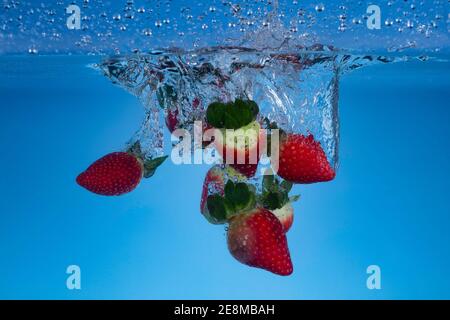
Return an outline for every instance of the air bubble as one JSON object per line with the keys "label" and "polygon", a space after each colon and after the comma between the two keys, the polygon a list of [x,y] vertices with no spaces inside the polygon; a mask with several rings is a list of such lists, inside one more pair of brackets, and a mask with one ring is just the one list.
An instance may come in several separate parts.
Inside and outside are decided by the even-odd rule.
{"label": "air bubble", "polygon": [[318,12],[322,12],[326,9],[325,8],[324,4],[320,3],[321,4],[317,4],[315,7],[315,10]]}
{"label": "air bubble", "polygon": [[152,34],[152,30],[150,29],[145,29],[141,32],[146,36],[151,36]]}
{"label": "air bubble", "polygon": [[34,47],[30,47],[28,50],[28,53],[33,55],[38,54],[38,50]]}

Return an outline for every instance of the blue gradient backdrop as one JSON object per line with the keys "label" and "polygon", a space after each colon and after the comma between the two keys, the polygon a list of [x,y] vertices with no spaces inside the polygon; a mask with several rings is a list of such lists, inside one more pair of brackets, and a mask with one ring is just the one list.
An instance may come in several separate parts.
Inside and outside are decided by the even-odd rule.
{"label": "blue gradient backdrop", "polygon": [[[206,166],[177,166],[166,162],[152,179],[143,182],[136,191],[123,197],[107,198],[90,194],[76,185],[75,178],[90,162],[111,151],[120,149],[139,126],[143,112],[136,98],[112,84],[94,70],[84,66],[89,62],[86,58],[36,57],[4,58],[0,59],[0,169],[0,298],[74,299],[113,298],[176,298],[272,298],[276,299],[323,298],[389,299],[394,298],[450,298],[450,281],[446,273],[450,268],[450,218],[449,185],[450,89],[449,63],[427,61],[373,66],[358,70],[342,78],[340,93],[341,138],[340,167],[336,180],[330,183],[296,187],[302,198],[295,206],[295,223],[288,236],[295,270],[291,277],[284,278],[239,264],[227,253],[224,226],[210,226],[199,213],[199,199]],[[82,290],[66,290],[66,266],[77,263],[82,269]],[[382,272],[382,290],[366,289],[366,267],[372,264],[380,265]]]}

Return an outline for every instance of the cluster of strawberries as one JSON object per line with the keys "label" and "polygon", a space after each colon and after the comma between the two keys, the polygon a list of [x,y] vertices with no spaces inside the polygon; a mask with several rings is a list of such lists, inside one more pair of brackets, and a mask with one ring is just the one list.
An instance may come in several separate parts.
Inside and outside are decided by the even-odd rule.
{"label": "cluster of strawberries", "polygon": [[[279,275],[290,275],[293,271],[286,235],[293,222],[293,208],[291,203],[297,200],[299,196],[288,196],[294,183],[313,183],[333,180],[335,173],[320,144],[312,135],[290,134],[281,131],[279,147],[279,160],[277,175],[266,171],[259,189],[250,181],[256,174],[261,153],[259,141],[263,138],[262,133],[258,106],[254,101],[237,99],[233,102],[225,103],[217,102],[210,104],[207,109],[205,130],[211,128],[222,131],[214,137],[214,146],[225,160],[232,153],[232,159],[246,159],[237,163],[215,165],[208,172],[204,181],[200,207],[202,213],[208,221],[214,224],[228,224],[227,237],[229,251],[239,261],[247,265],[264,269]],[[107,155],[93,163],[88,169],[77,177],[77,183],[90,191],[101,195],[112,196],[127,193],[135,189],[143,177],[151,177],[167,157],[161,157],[149,160],[144,158],[138,141],[125,152],[115,152]],[[227,133],[231,129],[238,130],[247,138],[244,144],[228,143]],[[169,130],[173,131],[176,126],[176,117],[167,122]],[[256,134],[246,134],[250,130]]]}
{"label": "cluster of strawberries", "polygon": [[[258,120],[259,108],[255,102],[236,99],[233,103],[213,103],[208,108],[206,118],[209,125],[222,132],[216,136],[215,146],[224,160],[232,152],[232,159],[238,159],[239,155],[245,160],[242,164],[238,163],[216,165],[209,170],[204,181],[200,209],[208,221],[214,224],[229,224],[227,231],[227,240],[230,253],[239,261],[247,265],[264,269],[279,275],[290,275],[293,271],[286,235],[293,222],[293,211],[292,202],[297,200],[299,196],[288,196],[294,183],[313,183],[333,180],[335,172],[329,163],[320,143],[314,140],[312,135],[287,134],[281,130],[279,146],[279,160],[277,176],[269,168],[263,176],[261,185],[258,189],[250,180],[256,173],[261,153],[259,139],[270,141],[270,136],[264,137],[266,131],[260,130],[263,121]],[[238,130],[247,140],[240,147],[237,143],[226,144],[230,141],[227,137],[228,129]],[[268,123],[272,130],[277,125]],[[257,155],[255,159],[251,159],[252,152]],[[252,137],[252,132],[257,132]]]}

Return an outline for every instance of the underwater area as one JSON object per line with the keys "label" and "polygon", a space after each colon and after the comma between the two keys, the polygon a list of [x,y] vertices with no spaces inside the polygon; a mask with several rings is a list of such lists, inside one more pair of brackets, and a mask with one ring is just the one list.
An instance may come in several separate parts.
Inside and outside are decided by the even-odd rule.
{"label": "underwater area", "polygon": [[[450,155],[450,61],[447,1],[380,1],[381,29],[369,29],[368,1],[211,1],[193,6],[187,1],[3,1],[0,13],[0,135],[2,148],[0,190],[0,299],[449,299],[450,280],[444,275],[450,266],[450,204],[447,199]],[[295,184],[291,192],[301,197],[292,204],[295,218],[287,236],[294,273],[284,277],[240,263],[230,254],[227,242],[228,225],[212,225],[200,212],[202,185],[211,164],[175,164],[170,157],[175,142],[167,118],[176,113],[176,127],[193,131],[193,121],[205,119],[208,107],[215,101],[230,102],[243,97],[257,102],[261,124],[267,119],[286,132],[314,136],[336,176],[329,182]],[[134,191],[114,198],[96,195],[79,186],[76,179],[94,160],[114,151],[122,151],[139,141],[144,161],[170,155],[149,179],[143,179]],[[66,269],[72,264],[81,268],[81,289],[68,291]],[[369,265],[381,268],[381,288],[371,291],[367,285]],[[70,16],[77,12],[65,9],[74,4],[81,10],[79,30]],[[247,183],[260,188],[262,177],[260,170]]]}

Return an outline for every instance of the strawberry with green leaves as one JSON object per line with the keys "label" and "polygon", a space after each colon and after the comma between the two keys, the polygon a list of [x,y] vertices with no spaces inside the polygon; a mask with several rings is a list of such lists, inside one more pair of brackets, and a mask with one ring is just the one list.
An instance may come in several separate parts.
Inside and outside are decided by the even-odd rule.
{"label": "strawberry with green leaves", "polygon": [[254,101],[237,99],[233,102],[226,103],[216,102],[212,103],[208,107],[206,116],[208,124],[215,128],[220,130],[221,134],[215,135],[215,145],[218,151],[221,155],[225,163],[229,164],[238,171],[249,178],[255,175],[260,157],[259,146],[259,142],[262,137],[261,125],[255,120],[260,110]]}
{"label": "strawberry with green leaves", "polygon": [[215,224],[222,224],[227,222],[227,220],[221,219],[217,219],[210,214],[208,209],[207,202],[209,196],[212,195],[217,194],[224,197],[225,187],[226,183],[230,180],[234,182],[242,182],[246,180],[246,177],[241,174],[237,171],[231,167],[226,165],[215,165],[208,171],[205,177],[202,190],[200,206],[200,210],[203,215],[210,223]]}
{"label": "strawberry with green leaves", "polygon": [[263,207],[271,211],[280,221],[283,227],[284,232],[287,232],[291,227],[294,220],[292,203],[299,199],[299,195],[288,197],[293,185],[291,182],[285,180],[280,182],[280,180],[270,172],[266,172],[263,178],[262,185],[262,191],[258,200]]}
{"label": "strawberry with green leaves", "polygon": [[221,196],[225,195],[224,194],[225,180],[225,173],[223,168],[219,165],[215,165],[208,171],[205,177],[202,190],[200,206],[200,210],[204,217],[210,222],[214,224],[222,223],[210,215],[207,205],[207,199],[210,194],[217,194]]}
{"label": "strawberry with green leaves", "polygon": [[218,221],[228,221],[229,225],[227,233],[227,241],[229,250],[233,257],[242,263],[254,267],[261,268],[273,273],[284,276],[289,275],[293,272],[293,268],[288,247],[287,240],[282,224],[274,214],[261,206],[257,205],[255,191],[254,187],[245,183],[236,183],[229,181],[225,184],[224,195],[216,194],[208,196],[207,203],[208,209],[211,215]]}
{"label": "strawberry with green leaves", "polygon": [[150,160],[145,159],[141,151],[140,143],[136,142],[127,152],[113,152],[97,160],[78,176],[76,180],[79,185],[94,193],[107,196],[118,196],[130,192],[135,189],[143,177],[146,178],[153,176],[158,166],[163,163],[167,156],[155,158]]}
{"label": "strawberry with green leaves", "polygon": [[284,179],[296,183],[301,183],[306,184],[333,180],[335,176],[335,172],[333,168],[330,164],[324,151],[321,146],[320,142],[316,141],[311,134],[307,136],[299,134],[285,134],[281,136],[279,155],[279,166],[277,174]]}

